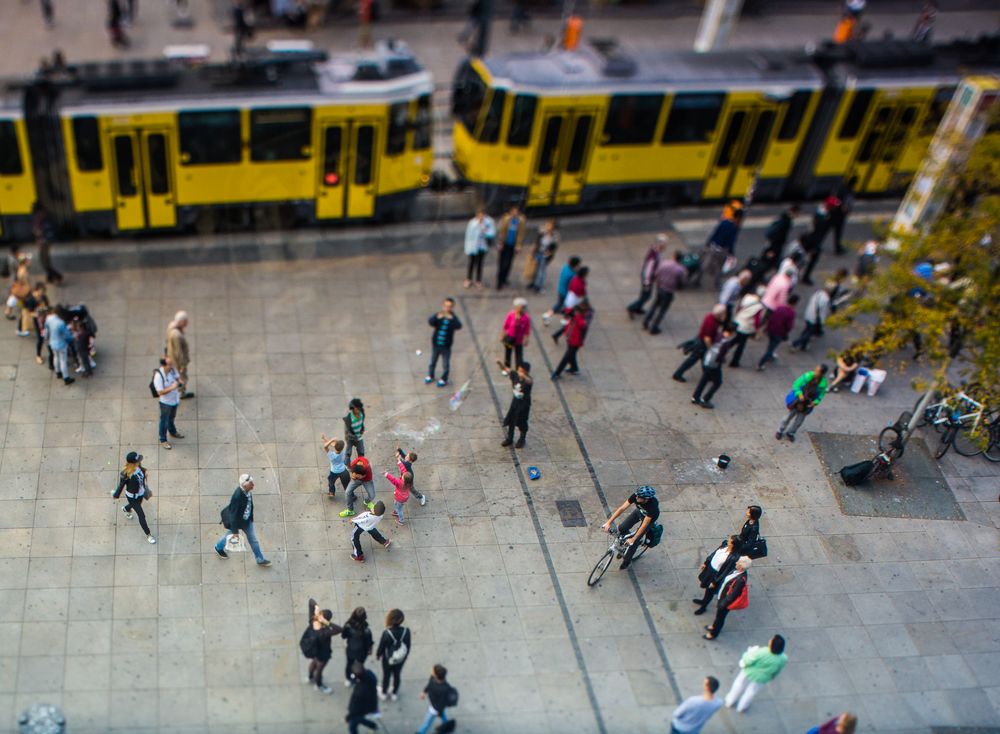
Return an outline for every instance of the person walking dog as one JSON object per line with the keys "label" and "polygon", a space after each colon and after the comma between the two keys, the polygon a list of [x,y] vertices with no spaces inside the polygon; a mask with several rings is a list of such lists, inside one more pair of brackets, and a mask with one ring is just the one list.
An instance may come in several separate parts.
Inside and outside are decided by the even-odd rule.
{"label": "person walking dog", "polygon": [[782,670],[789,660],[784,652],[786,640],[780,635],[774,635],[767,646],[752,646],[747,649],[739,661],[740,671],[725,698],[725,705],[731,709],[735,704],[737,712],[744,713],[756,695],[764,685],[773,680]]}
{"label": "person walking dog", "polygon": [[238,535],[241,530],[245,533],[255,557],[258,566],[270,566],[271,562],[263,556],[256,534],[254,523],[254,505],[252,494],[254,487],[254,479],[250,474],[246,473],[239,477],[239,485],[233,493],[227,507],[222,510],[222,523],[227,531],[219,540],[215,546],[216,553],[222,558],[228,558],[228,554],[225,549],[225,545],[230,535]]}
{"label": "person walking dog", "polygon": [[784,399],[789,412],[779,426],[775,436],[776,440],[780,440],[784,434],[790,442],[795,442],[795,434],[802,424],[805,418],[813,409],[819,405],[826,393],[828,385],[826,377],[827,367],[824,363],[800,376],[793,385],[792,389]]}
{"label": "person walking dog", "polygon": [[134,451],[127,453],[125,466],[121,470],[118,487],[111,494],[116,501],[124,491],[126,499],[126,505],[122,507],[123,514],[130,518],[134,515],[138,518],[140,526],[146,536],[148,543],[155,544],[156,540],[149,527],[142,506],[143,500],[150,498],[152,494],[147,485],[147,470],[141,466],[142,456]]}
{"label": "person walking dog", "polygon": [[722,632],[726,616],[731,611],[748,607],[749,587],[747,576],[747,572],[752,564],[751,558],[742,555],[737,561],[733,570],[722,581],[718,586],[719,590],[717,596],[717,609],[715,618],[712,624],[706,627],[706,633],[702,636],[707,640],[713,640]]}

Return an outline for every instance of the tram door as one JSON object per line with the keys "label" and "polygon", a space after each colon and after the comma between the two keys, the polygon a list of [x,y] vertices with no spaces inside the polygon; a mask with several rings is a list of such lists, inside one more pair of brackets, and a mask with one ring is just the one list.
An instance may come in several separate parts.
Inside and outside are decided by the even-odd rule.
{"label": "tram door", "polygon": [[894,177],[907,144],[912,136],[919,111],[917,103],[912,101],[889,101],[878,106],[860,147],[855,163],[852,176],[857,178],[859,193],[869,192],[874,193],[886,191],[892,187]]}
{"label": "tram door", "polygon": [[320,121],[321,153],[318,159],[320,165],[316,209],[317,219],[365,218],[374,216],[376,187],[376,167],[375,153],[377,149],[378,123],[373,120],[340,120],[335,121]]}
{"label": "tram door", "polygon": [[703,198],[716,199],[744,196],[749,189],[756,172],[766,155],[775,133],[776,108],[771,105],[735,105],[729,108],[719,144],[716,149],[715,159],[703,191]]}
{"label": "tram door", "polygon": [[114,129],[110,132],[113,167],[112,179],[117,229],[121,231],[172,227],[176,225],[176,215],[174,187],[169,163],[170,157],[170,133],[164,129],[133,129]]}
{"label": "tram door", "polygon": [[549,111],[542,119],[541,138],[528,191],[528,206],[572,205],[578,203],[585,181],[586,165],[591,147],[596,109],[564,109]]}

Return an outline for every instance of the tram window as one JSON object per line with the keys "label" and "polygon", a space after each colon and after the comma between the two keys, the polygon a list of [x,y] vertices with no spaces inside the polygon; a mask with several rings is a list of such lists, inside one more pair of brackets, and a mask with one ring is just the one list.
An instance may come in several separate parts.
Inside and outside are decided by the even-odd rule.
{"label": "tram window", "polygon": [[855,92],[851,105],[838,133],[838,138],[842,140],[855,137],[859,131],[872,100],[874,96],[874,90],[868,89],[860,89]]}
{"label": "tram window", "polygon": [[160,195],[169,194],[169,180],[167,166],[167,153],[165,136],[159,133],[149,134],[147,141],[150,181],[150,190],[152,194]]}
{"label": "tram window", "polygon": [[431,127],[432,122],[431,107],[431,99],[430,95],[423,95],[418,98],[414,127],[413,148],[417,150],[429,148],[432,142]]}
{"label": "tram window", "polygon": [[548,174],[552,172],[555,164],[554,158],[557,152],[563,118],[555,115],[547,120],[537,166],[537,172],[540,174]]}
{"label": "tram window", "polygon": [[295,108],[267,108],[250,110],[250,140],[251,160],[255,162],[265,162],[309,159],[312,111],[305,106]]}
{"label": "tram window", "polygon": [[486,95],[487,88],[479,74],[469,63],[465,63],[457,72],[452,91],[452,112],[462,123],[470,135],[474,134],[479,115]]}
{"label": "tram window", "polygon": [[339,125],[325,128],[324,141],[324,157],[323,180],[325,186],[337,186],[340,181],[340,164],[342,141],[342,129]]}
{"label": "tram window", "polygon": [[775,112],[770,110],[760,112],[756,127],[744,157],[743,165],[748,166],[755,166],[759,164],[763,155],[766,145],[770,138],[775,119]]}
{"label": "tram window", "polygon": [[587,145],[593,120],[592,115],[584,115],[577,118],[576,125],[565,170],[569,173],[575,173],[580,171],[587,149]]}
{"label": "tram window", "polygon": [[480,132],[479,141],[483,143],[496,143],[498,140],[506,93],[502,90],[493,89],[489,106]]}
{"label": "tram window", "polygon": [[777,138],[783,141],[791,140],[795,138],[801,126],[802,121],[812,95],[812,92],[808,90],[799,90],[794,93],[788,103],[786,113],[779,130]]}
{"label": "tram window", "polygon": [[0,122],[0,175],[17,175],[23,173],[23,168],[18,143],[16,129],[13,121],[4,120]]}
{"label": "tram window", "polygon": [[702,143],[710,141],[718,120],[725,98],[724,94],[681,93],[674,97],[664,131],[661,139],[661,143]]}
{"label": "tram window", "polygon": [[717,162],[717,167],[724,167],[730,165],[732,161],[732,155],[739,139],[746,116],[746,112],[742,111],[736,111],[729,117],[729,124],[723,140],[721,144]]}
{"label": "tram window", "polygon": [[507,138],[507,144],[511,146],[524,147],[528,145],[530,141],[537,104],[537,96],[520,94],[515,96]]}
{"label": "tram window", "polygon": [[857,161],[860,163],[865,163],[869,162],[874,152],[875,147],[880,138],[880,133],[876,130],[869,132],[864,141],[858,156]]}
{"label": "tram window", "polygon": [[604,145],[636,145],[647,144],[652,141],[665,95],[649,94],[639,95],[614,95],[610,102],[604,128]]}
{"label": "tram window", "polygon": [[405,150],[409,111],[407,102],[392,104],[389,109],[389,121],[386,138],[386,155],[398,155]]}
{"label": "tram window", "polygon": [[956,89],[954,86],[940,88],[936,93],[924,118],[920,133],[921,136],[933,136],[945,114]]}
{"label": "tram window", "polygon": [[371,183],[372,177],[372,156],[374,137],[374,128],[370,125],[362,125],[357,129],[354,184],[359,185],[367,185]]}
{"label": "tram window", "polygon": [[208,110],[193,112],[178,112],[178,119],[182,164],[188,165],[239,163],[242,157],[240,118],[240,110]]}
{"label": "tram window", "polygon": [[135,169],[135,163],[132,145],[132,135],[121,135],[113,138],[117,178],[118,195],[127,196],[135,195],[137,190],[134,177]]}
{"label": "tram window", "polygon": [[902,145],[905,141],[917,117],[917,107],[910,106],[904,109],[897,124],[894,129],[889,141],[890,144],[885,147],[882,157],[883,162],[891,162],[898,156]]}
{"label": "tram window", "polygon": [[74,117],[72,121],[72,126],[76,161],[78,169],[82,172],[88,172],[99,171],[103,169],[103,162],[97,117]]}

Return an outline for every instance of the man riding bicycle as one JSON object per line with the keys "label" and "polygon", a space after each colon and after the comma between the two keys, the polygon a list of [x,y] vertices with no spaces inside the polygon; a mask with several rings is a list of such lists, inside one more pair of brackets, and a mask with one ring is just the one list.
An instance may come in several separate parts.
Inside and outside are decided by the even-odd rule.
{"label": "man riding bicycle", "polygon": [[622,505],[618,507],[601,527],[610,533],[613,521],[631,508],[631,512],[626,516],[618,528],[620,537],[624,537],[635,524],[641,519],[641,523],[635,533],[625,541],[627,546],[620,569],[624,570],[628,567],[639,545],[658,518],[660,513],[658,501],[655,496],[655,489],[650,486],[641,486]]}

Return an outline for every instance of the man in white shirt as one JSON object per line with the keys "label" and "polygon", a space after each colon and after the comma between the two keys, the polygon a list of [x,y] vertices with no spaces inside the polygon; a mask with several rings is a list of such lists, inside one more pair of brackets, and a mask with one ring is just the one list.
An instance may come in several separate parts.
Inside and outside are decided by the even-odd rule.
{"label": "man in white shirt", "polygon": [[161,447],[170,450],[172,446],[167,439],[167,434],[177,439],[184,438],[177,430],[174,421],[180,399],[181,378],[174,366],[173,361],[168,355],[160,360],[160,368],[155,371],[153,378],[153,386],[159,397],[160,416],[159,421],[159,439]]}

